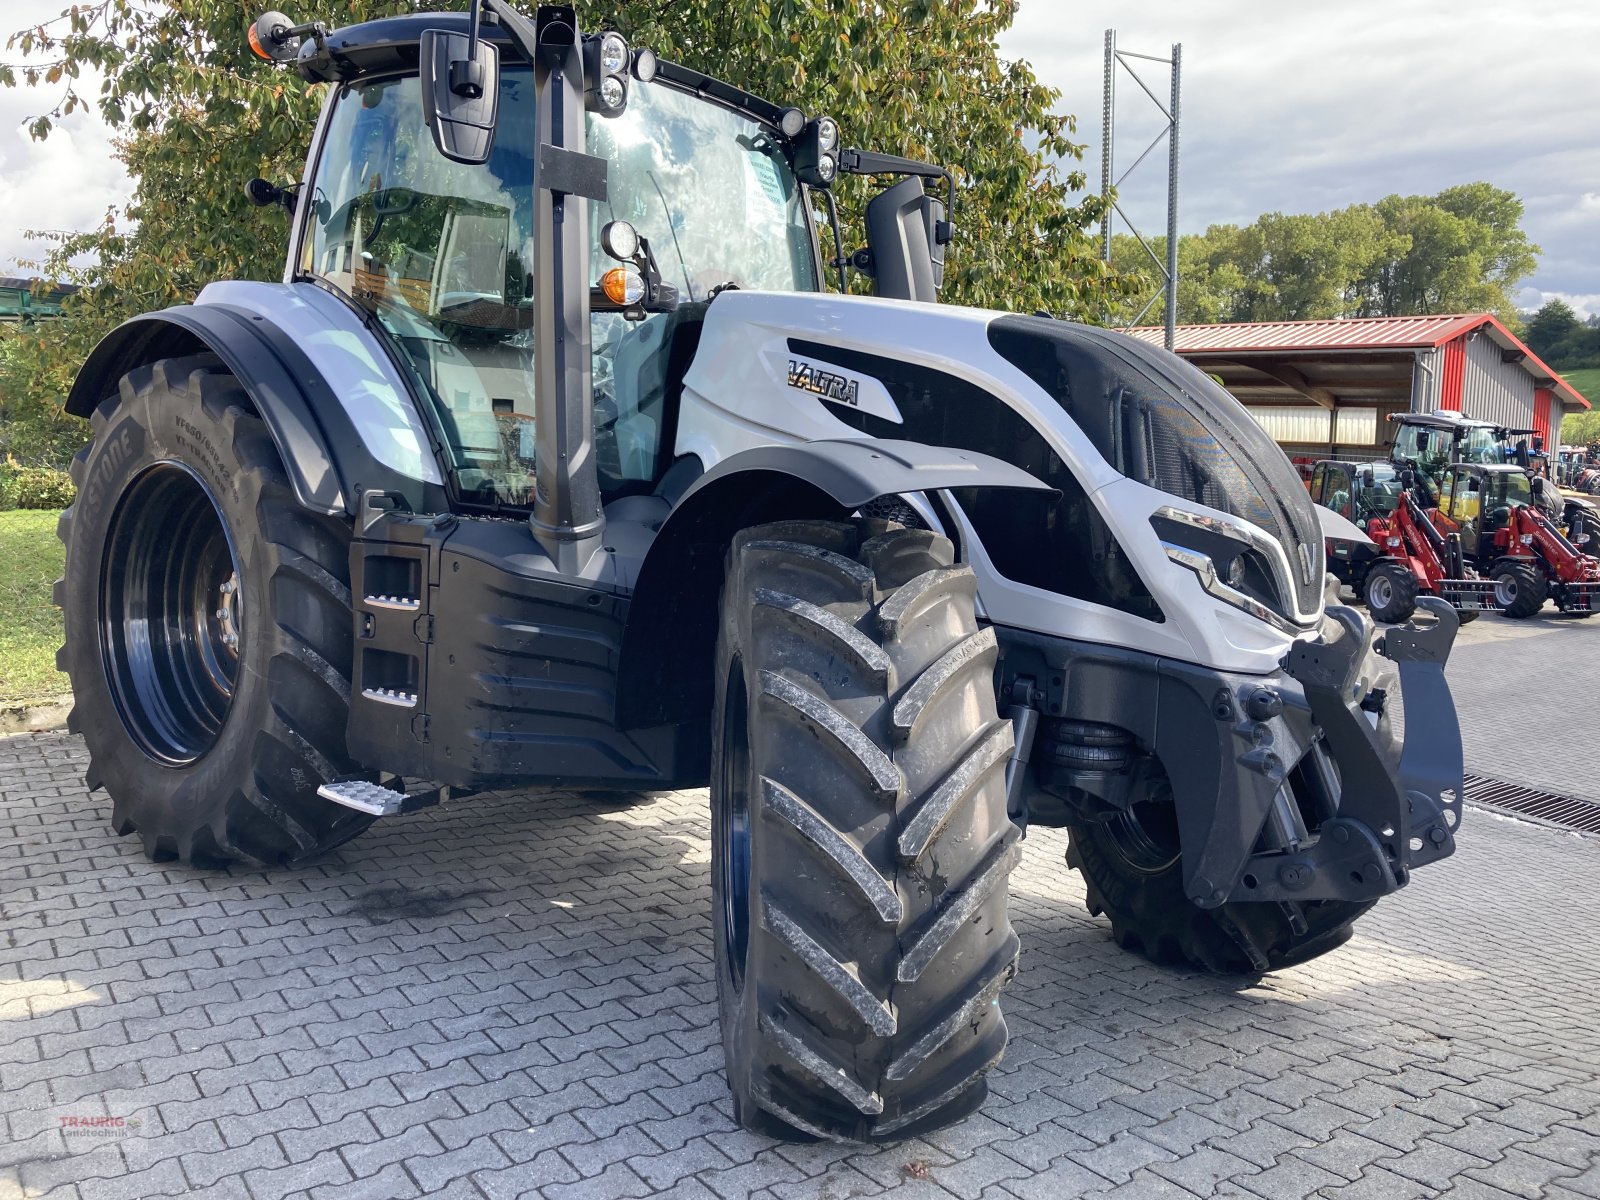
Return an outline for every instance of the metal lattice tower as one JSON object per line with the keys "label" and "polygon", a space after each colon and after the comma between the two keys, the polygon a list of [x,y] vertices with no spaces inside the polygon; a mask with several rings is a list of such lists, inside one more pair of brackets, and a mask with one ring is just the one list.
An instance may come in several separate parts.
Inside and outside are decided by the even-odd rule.
{"label": "metal lattice tower", "polygon": [[[1161,284],[1130,324],[1137,325],[1159,297],[1165,296],[1165,346],[1170,350],[1174,345],[1177,316],[1178,244],[1181,44],[1173,44],[1169,58],[1117,50],[1115,30],[1105,31],[1103,98],[1102,178],[1101,195],[1107,205],[1102,221],[1102,258],[1111,262],[1113,226],[1118,215],[1158,268]],[[1113,196],[1127,178],[1165,138],[1168,144],[1166,262],[1162,261]],[[1127,169],[1113,179],[1114,161],[1116,78],[1119,64],[1168,121]],[[1135,70],[1130,58],[1170,66],[1170,101],[1165,105]]]}

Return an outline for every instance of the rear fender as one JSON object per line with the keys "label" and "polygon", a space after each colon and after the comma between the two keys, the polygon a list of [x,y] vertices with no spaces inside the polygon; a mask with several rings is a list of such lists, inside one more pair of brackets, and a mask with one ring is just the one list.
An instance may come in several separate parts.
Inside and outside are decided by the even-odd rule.
{"label": "rear fender", "polygon": [[207,352],[215,355],[245,388],[275,443],[298,501],[309,510],[332,515],[357,515],[364,491],[376,490],[398,496],[414,511],[438,511],[449,507],[431,447],[422,444],[418,469],[403,471],[379,459],[369,446],[340,393],[296,341],[264,314],[227,304],[182,305],[132,318],[108,334],[94,349],[79,372],[66,402],[66,412],[87,418],[129,371],[160,359]]}

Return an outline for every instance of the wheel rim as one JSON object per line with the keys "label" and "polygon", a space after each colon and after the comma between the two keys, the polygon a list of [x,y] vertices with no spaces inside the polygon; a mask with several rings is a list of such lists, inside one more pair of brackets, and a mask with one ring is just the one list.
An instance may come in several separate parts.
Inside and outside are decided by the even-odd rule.
{"label": "wheel rim", "polygon": [[246,628],[237,555],[214,495],[194,471],[179,462],[162,462],[144,470],[129,486],[112,517],[100,582],[100,619],[103,662],[117,713],[136,744],[152,759],[174,766],[192,763],[209,751],[219,736],[234,698]]}
{"label": "wheel rim", "polygon": [[1516,602],[1518,591],[1517,581],[1512,574],[1503,574],[1496,577],[1495,584],[1495,595],[1497,603],[1502,606],[1508,606]]}
{"label": "wheel rim", "polygon": [[1107,822],[1107,829],[1119,853],[1133,867],[1142,872],[1154,874],[1170,868],[1180,856],[1180,845],[1175,806],[1171,801],[1169,792],[1160,798],[1142,801],[1120,811]]}
{"label": "wheel rim", "polygon": [[1384,574],[1376,574],[1369,582],[1368,589],[1369,607],[1388,607],[1393,597],[1393,589],[1391,580]]}
{"label": "wheel rim", "polygon": [[722,743],[718,757],[719,786],[716,790],[722,836],[719,877],[722,900],[724,949],[735,994],[742,992],[749,943],[749,902],[752,854],[749,801],[749,781],[748,696],[740,660],[736,657],[729,671],[722,716]]}

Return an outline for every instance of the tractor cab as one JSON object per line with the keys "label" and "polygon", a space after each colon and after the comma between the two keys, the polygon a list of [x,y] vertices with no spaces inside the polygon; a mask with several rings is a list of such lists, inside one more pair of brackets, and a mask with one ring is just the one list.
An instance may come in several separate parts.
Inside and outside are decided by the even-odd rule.
{"label": "tractor cab", "polygon": [[1313,467],[1310,491],[1314,502],[1339,514],[1364,529],[1372,518],[1388,517],[1398,505],[1403,486],[1401,472],[1390,463],[1380,462],[1362,463],[1323,461]]}
{"label": "tractor cab", "polygon": [[1398,427],[1391,451],[1391,461],[1398,466],[1411,467],[1417,474],[1417,485],[1424,489],[1431,507],[1443,482],[1447,469],[1454,464],[1493,466],[1512,464],[1526,472],[1535,457],[1544,455],[1543,439],[1533,430],[1513,428],[1471,418],[1446,409],[1428,413],[1391,413],[1389,420]]}
{"label": "tractor cab", "polygon": [[1458,463],[1448,467],[1439,478],[1438,512],[1447,528],[1460,534],[1468,558],[1489,557],[1488,543],[1511,522],[1513,509],[1533,504],[1531,482],[1526,472],[1516,466]]}

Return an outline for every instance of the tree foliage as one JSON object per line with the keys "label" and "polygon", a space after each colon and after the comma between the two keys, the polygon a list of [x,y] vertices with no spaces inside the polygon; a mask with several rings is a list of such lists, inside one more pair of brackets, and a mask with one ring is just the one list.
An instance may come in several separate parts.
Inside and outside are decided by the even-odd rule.
{"label": "tree foliage", "polygon": [[[943,296],[948,301],[1018,310],[1098,317],[1131,286],[1098,261],[1089,231],[1100,217],[1099,197],[1074,200],[1083,183],[1072,118],[1051,112],[1059,94],[1039,82],[1026,62],[1002,60],[995,40],[1014,20],[1016,0],[917,0],[893,6],[861,0],[599,0],[579,7],[586,28],[616,28],[637,44],[765,95],[838,118],[848,143],[948,164],[957,170],[962,192]],[[240,189],[254,175],[282,181],[299,178],[323,89],[251,56],[244,34],[256,11],[237,0],[98,0],[73,6],[57,20],[13,34],[9,45],[29,56],[25,66],[0,67],[0,84],[49,88],[51,110],[33,123],[35,137],[48,136],[53,120],[88,102],[123,136],[118,148],[135,182],[134,194],[98,228],[62,238],[42,266],[49,274],[84,285],[58,322],[24,348],[35,388],[59,397],[95,339],[128,315],[185,301],[213,278],[269,279],[280,275],[287,229],[282,213],[250,207]],[[465,8],[464,0],[342,0],[337,13],[296,12],[341,24],[423,9]],[[857,214],[868,192],[861,182],[840,189],[847,217]],[[99,96],[82,97],[75,86],[92,69],[104,79]]]}
{"label": "tree foliage", "polygon": [[[1539,250],[1520,228],[1523,206],[1518,197],[1482,181],[1449,188],[1433,196],[1390,196],[1376,202],[1318,214],[1267,213],[1248,226],[1214,225],[1203,234],[1179,239],[1179,319],[1185,324],[1489,311],[1515,322],[1512,294],[1517,283],[1533,271]],[[1136,238],[1115,238],[1113,261],[1120,270],[1145,274],[1147,297],[1159,276]],[[1156,255],[1165,255],[1165,238],[1152,242]]]}
{"label": "tree foliage", "polygon": [[1586,322],[1581,320],[1570,306],[1560,299],[1552,299],[1535,312],[1525,318],[1523,337],[1529,347],[1550,366],[1564,370],[1600,367],[1600,319],[1592,317]]}

